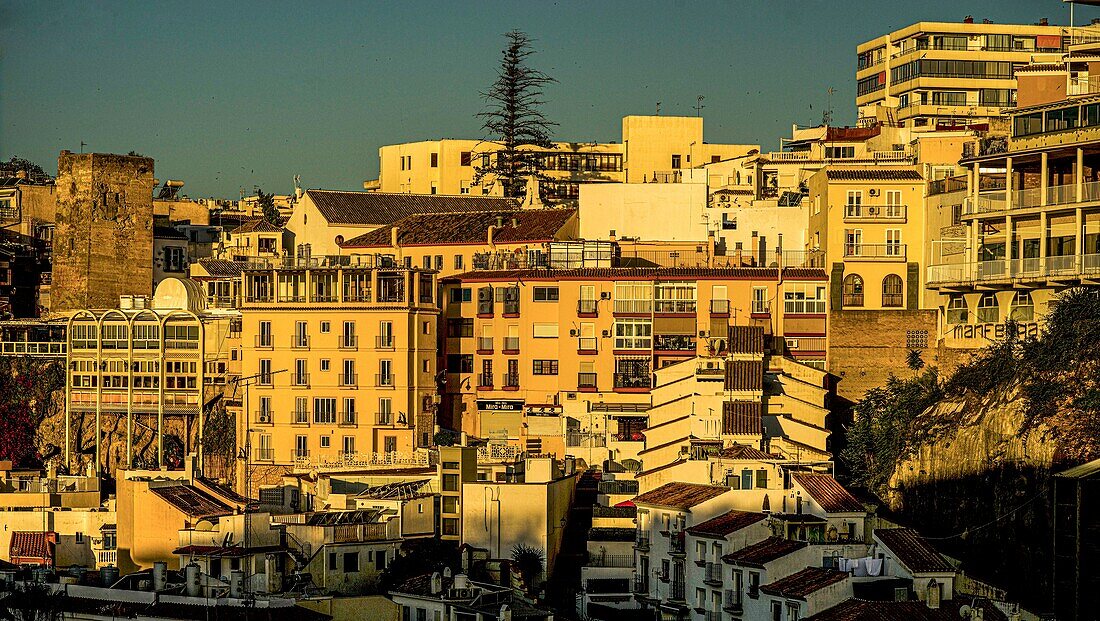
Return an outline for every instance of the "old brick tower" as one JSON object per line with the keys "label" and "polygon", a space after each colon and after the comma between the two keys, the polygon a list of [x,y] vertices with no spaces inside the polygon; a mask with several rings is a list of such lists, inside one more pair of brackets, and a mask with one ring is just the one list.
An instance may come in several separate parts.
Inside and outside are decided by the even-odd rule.
{"label": "old brick tower", "polygon": [[121,295],[150,295],[152,287],[154,160],[148,157],[93,153],[79,154],[62,151],[58,160],[56,225],[53,244],[53,275],[51,313],[64,312],[84,308],[115,308]]}

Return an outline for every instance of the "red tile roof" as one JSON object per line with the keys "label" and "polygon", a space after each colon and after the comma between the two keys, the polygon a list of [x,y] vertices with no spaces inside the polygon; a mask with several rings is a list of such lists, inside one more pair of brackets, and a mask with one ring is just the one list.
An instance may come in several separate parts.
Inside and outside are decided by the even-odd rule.
{"label": "red tile roof", "polygon": [[808,567],[800,571],[770,583],[760,586],[760,591],[772,595],[777,595],[785,597],[803,599],[807,596],[826,587],[836,584],[848,578],[849,573],[818,567]]}
{"label": "red tile roof", "polygon": [[735,400],[723,402],[723,417],[722,430],[724,434],[759,436],[762,432],[762,407],[758,401]]}
{"label": "red tile roof", "polygon": [[233,513],[231,508],[193,486],[189,485],[170,485],[170,486],[151,488],[152,493],[159,497],[176,509],[190,517],[212,517],[229,515]]}
{"label": "red tile roof", "polygon": [[726,487],[677,482],[671,482],[633,498],[634,505],[643,504],[682,510],[688,510],[692,507],[717,497],[731,490]]}
{"label": "red tile roof", "polygon": [[767,453],[753,447],[735,443],[724,448],[718,453],[718,457],[725,459],[754,460],[764,460],[773,461],[781,458],[781,457]]}
{"label": "red tile roof", "polygon": [[706,536],[723,537],[764,520],[766,516],[761,513],[732,510],[726,513],[722,514],[686,529],[689,534]]}
{"label": "red tile roof", "polygon": [[245,222],[230,232],[232,234],[237,234],[257,232],[274,233],[279,233],[284,230],[280,227],[273,225],[263,218],[254,218]]}
{"label": "red tile roof", "polygon": [[13,564],[51,564],[53,560],[54,546],[57,536],[55,532],[25,531],[13,531],[9,548],[9,556]]}
{"label": "red tile roof", "polygon": [[874,529],[874,536],[894,554],[895,558],[905,565],[911,572],[952,572],[956,569],[915,530],[907,528],[896,528],[894,529]]}
{"label": "red tile roof", "polygon": [[923,181],[921,174],[915,170],[909,169],[838,169],[828,168],[826,172],[828,180],[881,181]]}
{"label": "red tile roof", "polygon": [[[444,281],[515,281],[519,279],[527,281],[586,280],[630,280],[649,281],[673,278],[686,279],[765,280],[778,280],[779,270],[775,268],[758,267],[714,268],[665,268],[643,267],[609,267],[603,268],[546,269],[476,270],[448,277]],[[824,268],[783,268],[783,279],[825,281],[827,277]]]}
{"label": "red tile roof", "polygon": [[454,196],[320,190],[307,190],[306,194],[329,224],[360,225],[388,225],[414,214],[507,210],[519,208],[519,202],[513,199],[482,196]]}
{"label": "red tile roof", "polygon": [[767,563],[808,546],[806,542],[793,541],[777,537],[770,537],[764,540],[727,554],[722,557],[723,562],[744,566],[761,568]]}
{"label": "red tile roof", "polygon": [[467,212],[439,214],[419,214],[408,216],[391,225],[379,228],[344,242],[341,246],[345,248],[390,247],[392,242],[392,231],[395,227],[398,232],[398,243],[403,246],[457,244],[487,244],[487,229],[501,221],[503,225],[495,229],[493,235],[494,243],[529,243],[553,241],[576,213],[576,209],[540,209],[538,210]]}
{"label": "red tile roof", "polygon": [[951,621],[961,618],[945,609],[931,609],[922,601],[871,601],[855,599],[849,599],[837,605],[804,619],[805,621]]}
{"label": "red tile roof", "polygon": [[850,512],[865,512],[867,508],[857,499],[831,475],[812,473],[794,473],[793,478],[827,513]]}

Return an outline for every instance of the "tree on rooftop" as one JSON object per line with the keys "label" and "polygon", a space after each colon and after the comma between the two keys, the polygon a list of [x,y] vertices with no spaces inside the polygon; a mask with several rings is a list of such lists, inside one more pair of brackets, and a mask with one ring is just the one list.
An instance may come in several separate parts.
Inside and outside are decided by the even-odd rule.
{"label": "tree on rooftop", "polygon": [[483,121],[482,129],[486,132],[485,142],[497,145],[500,150],[489,154],[488,162],[476,161],[474,183],[479,183],[490,174],[502,187],[506,197],[523,197],[528,176],[534,175],[541,180],[549,180],[542,172],[546,163],[523,147],[551,148],[551,129],[558,124],[547,119],[539,109],[544,103],[544,87],[557,81],[526,63],[534,52],[529,35],[514,29],[504,35],[507,45],[503,52],[496,80],[482,96],[487,106],[476,116]]}
{"label": "tree on rooftop", "polygon": [[15,176],[20,172],[25,173],[27,179],[34,183],[45,183],[51,181],[52,177],[47,173],[37,164],[21,157],[14,156],[5,162],[0,160],[0,177]]}
{"label": "tree on rooftop", "polygon": [[262,189],[257,188],[257,205],[260,209],[264,219],[271,224],[278,226],[281,218],[281,215],[274,203],[273,193],[264,193]]}

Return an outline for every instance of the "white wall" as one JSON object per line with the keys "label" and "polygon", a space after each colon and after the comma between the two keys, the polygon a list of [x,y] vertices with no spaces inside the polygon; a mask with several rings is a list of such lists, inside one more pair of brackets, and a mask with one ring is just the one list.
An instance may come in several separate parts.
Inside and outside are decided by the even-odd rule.
{"label": "white wall", "polygon": [[699,242],[707,240],[707,222],[703,215],[707,210],[707,187],[705,183],[593,183],[580,185],[580,235],[583,239],[607,240],[613,230],[617,238],[636,237],[644,241],[684,241]]}

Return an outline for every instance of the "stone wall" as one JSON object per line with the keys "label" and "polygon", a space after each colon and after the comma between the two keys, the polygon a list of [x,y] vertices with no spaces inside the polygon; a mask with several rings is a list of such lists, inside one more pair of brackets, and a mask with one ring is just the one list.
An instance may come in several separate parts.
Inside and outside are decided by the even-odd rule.
{"label": "stone wall", "polygon": [[121,295],[151,295],[153,242],[152,199],[154,162],[151,158],[108,154],[73,154],[63,150],[58,161],[56,226],[53,247],[53,283],[51,293],[51,312],[58,313],[84,308],[116,308]]}

